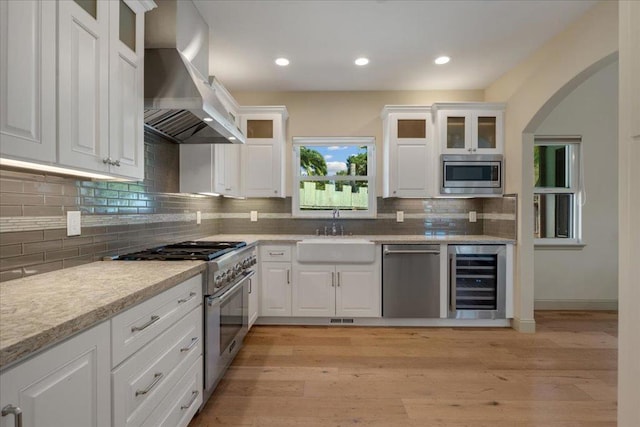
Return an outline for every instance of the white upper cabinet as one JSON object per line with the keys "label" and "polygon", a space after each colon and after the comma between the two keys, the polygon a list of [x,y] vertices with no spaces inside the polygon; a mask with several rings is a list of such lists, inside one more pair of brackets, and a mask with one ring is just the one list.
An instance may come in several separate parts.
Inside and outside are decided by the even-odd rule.
{"label": "white upper cabinet", "polygon": [[54,163],[56,159],[56,3],[51,1],[28,1],[0,1],[0,71],[0,156],[22,160],[36,160],[41,162]]}
{"label": "white upper cabinet", "polygon": [[437,129],[437,135],[439,142],[440,154],[502,154],[504,145],[504,104],[474,103],[437,103],[431,107],[436,111]]}
{"label": "white upper cabinet", "polygon": [[430,106],[385,106],[382,113],[383,123],[383,197],[429,197],[432,191],[436,167],[433,138],[433,130]]}
{"label": "white upper cabinet", "polygon": [[144,8],[139,2],[128,0],[66,0],[59,3],[58,37],[59,85],[58,100],[59,122],[59,164],[134,179],[144,179],[143,104]]}
{"label": "white upper cabinet", "polygon": [[286,107],[282,106],[274,107],[240,107],[241,121],[241,129],[248,139],[241,149],[242,193],[244,197],[285,197],[285,150],[286,138],[285,134],[288,115]]}
{"label": "white upper cabinet", "polygon": [[236,197],[240,197],[244,196],[240,186],[240,170],[241,166],[240,162],[241,146],[236,144],[214,144],[214,192],[221,195]]}
{"label": "white upper cabinet", "polygon": [[2,158],[30,162],[35,168],[39,164],[64,166],[67,170],[140,180],[144,178],[143,101],[144,12],[155,5],[151,0],[61,0],[55,1],[22,1],[0,2],[1,37],[3,41],[0,45],[1,70],[0,125]]}

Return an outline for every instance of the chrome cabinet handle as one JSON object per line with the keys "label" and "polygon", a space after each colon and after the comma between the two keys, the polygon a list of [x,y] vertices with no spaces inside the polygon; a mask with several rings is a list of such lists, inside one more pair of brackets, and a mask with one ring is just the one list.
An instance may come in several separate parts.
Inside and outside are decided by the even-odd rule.
{"label": "chrome cabinet handle", "polygon": [[22,411],[20,407],[9,404],[2,408],[1,412],[1,416],[4,417],[8,415],[13,415],[15,420],[15,427],[22,427]]}
{"label": "chrome cabinet handle", "polygon": [[134,326],[131,328],[131,332],[141,331],[152,325],[153,323],[157,322],[160,318],[159,316],[155,315],[153,315],[148,322],[140,326]]}
{"label": "chrome cabinet handle", "polygon": [[198,337],[193,337],[191,340],[190,344],[186,347],[181,348],[180,351],[181,352],[187,352],[190,350],[198,343],[199,339]]}
{"label": "chrome cabinet handle", "polygon": [[272,256],[283,256],[284,254],[284,252],[269,252],[269,255]]}
{"label": "chrome cabinet handle", "polygon": [[178,300],[178,304],[184,303],[194,298],[197,294],[196,292],[190,292],[189,295],[189,297],[181,299]]}
{"label": "chrome cabinet handle", "polygon": [[291,270],[287,269],[287,284],[290,284],[290,271]]}
{"label": "chrome cabinet handle", "polygon": [[112,164],[112,159],[110,157],[106,157],[102,159],[103,163],[104,164]]}
{"label": "chrome cabinet handle", "polygon": [[249,289],[248,293],[251,294],[252,292],[252,280],[250,277],[249,282]]}
{"label": "chrome cabinet handle", "polygon": [[120,160],[115,160],[117,161],[113,161],[111,164],[117,167],[120,167],[121,165]]}
{"label": "chrome cabinet handle", "polygon": [[340,272],[337,272],[337,286],[340,287],[341,280],[340,279]]}
{"label": "chrome cabinet handle", "polygon": [[154,374],[154,379],[153,381],[146,389],[142,390],[138,390],[135,392],[135,396],[137,397],[141,395],[144,395],[148,393],[160,382],[163,377],[163,373],[158,373]]}
{"label": "chrome cabinet handle", "polygon": [[189,409],[187,408],[191,407],[197,398],[199,394],[199,392],[194,390],[193,392],[192,390],[192,396],[190,400],[186,405],[183,405],[179,408],[182,410]]}
{"label": "chrome cabinet handle", "polygon": [[331,272],[331,286],[334,287],[335,285],[335,273],[333,272]]}

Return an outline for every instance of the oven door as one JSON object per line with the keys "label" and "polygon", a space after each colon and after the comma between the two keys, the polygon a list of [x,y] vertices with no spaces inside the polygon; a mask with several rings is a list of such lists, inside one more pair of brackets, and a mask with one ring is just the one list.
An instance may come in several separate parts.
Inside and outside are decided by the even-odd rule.
{"label": "oven door", "polygon": [[206,298],[205,327],[205,382],[204,386],[205,390],[203,404],[210,396],[219,381],[237,353],[248,330],[248,287],[249,279],[256,273],[251,271],[244,274],[241,279],[228,290],[220,295]]}

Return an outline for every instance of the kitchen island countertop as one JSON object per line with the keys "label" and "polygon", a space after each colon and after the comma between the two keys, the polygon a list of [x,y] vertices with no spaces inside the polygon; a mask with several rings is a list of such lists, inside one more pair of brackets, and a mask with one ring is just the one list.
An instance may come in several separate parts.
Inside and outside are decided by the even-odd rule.
{"label": "kitchen island countertop", "polygon": [[138,262],[116,261],[101,261],[0,283],[0,369],[35,352],[46,348],[99,323],[130,307],[148,299],[204,271],[206,263],[199,261],[154,261]]}

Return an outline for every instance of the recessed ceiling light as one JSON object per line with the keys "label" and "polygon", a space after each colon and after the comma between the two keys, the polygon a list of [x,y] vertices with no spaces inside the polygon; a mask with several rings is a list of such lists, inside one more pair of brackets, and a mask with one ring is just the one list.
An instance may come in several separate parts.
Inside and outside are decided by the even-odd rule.
{"label": "recessed ceiling light", "polygon": [[212,122],[213,120],[213,119],[209,117],[205,117],[202,119],[206,122]]}
{"label": "recessed ceiling light", "polygon": [[364,57],[359,57],[361,58],[357,58],[354,62],[356,65],[361,66],[367,65],[369,63],[369,59]]}
{"label": "recessed ceiling light", "polygon": [[434,62],[438,65],[442,65],[447,63],[450,61],[450,57],[446,56],[441,56],[437,58],[436,58]]}
{"label": "recessed ceiling light", "polygon": [[276,64],[280,66],[285,66],[289,65],[290,61],[286,58],[280,57],[282,58],[277,58],[275,61]]}

